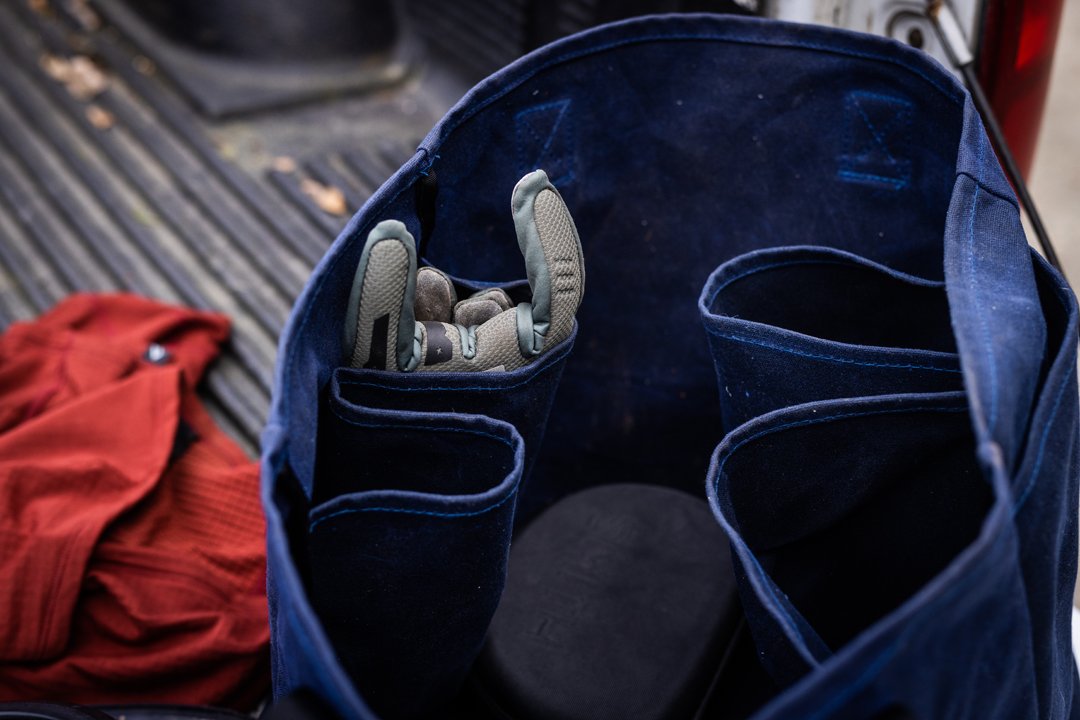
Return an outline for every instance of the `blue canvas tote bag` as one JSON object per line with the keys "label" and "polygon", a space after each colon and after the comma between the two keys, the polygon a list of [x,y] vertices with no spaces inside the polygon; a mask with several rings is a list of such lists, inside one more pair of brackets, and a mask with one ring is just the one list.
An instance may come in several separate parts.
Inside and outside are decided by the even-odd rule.
{"label": "blue canvas tote bag", "polygon": [[[262,458],[275,695],[307,688],[346,718],[438,716],[476,659],[504,586],[511,536],[544,508],[577,490],[608,483],[660,484],[707,499],[730,552],[757,661],[777,687],[754,719],[865,718],[897,706],[922,719],[1080,718],[1069,625],[1077,555],[1077,307],[1065,280],[1027,246],[1016,202],[966,91],[929,57],[889,41],[840,31],[748,19],[685,15],[639,19],[597,28],[543,47],[477,85],[430,133],[415,154],[360,210],[316,268],[283,334]],[[386,221],[418,240],[428,262],[470,289],[525,287],[509,197],[519,177],[540,168],[568,206],[580,236],[589,280],[574,329],[530,363],[493,372],[397,372],[352,366],[341,336],[368,234]],[[436,223],[423,222],[415,188],[437,176]]]}

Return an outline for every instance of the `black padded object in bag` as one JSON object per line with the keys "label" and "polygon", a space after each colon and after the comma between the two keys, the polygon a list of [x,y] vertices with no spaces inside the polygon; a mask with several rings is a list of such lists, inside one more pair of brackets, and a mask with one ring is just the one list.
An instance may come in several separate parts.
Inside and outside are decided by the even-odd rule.
{"label": "black padded object in bag", "polygon": [[541,514],[513,541],[506,587],[474,674],[474,686],[501,715],[516,720],[656,720],[693,717],[705,700],[741,618],[728,542],[703,501],[681,492],[657,486],[621,484],[604,486],[573,494]]}

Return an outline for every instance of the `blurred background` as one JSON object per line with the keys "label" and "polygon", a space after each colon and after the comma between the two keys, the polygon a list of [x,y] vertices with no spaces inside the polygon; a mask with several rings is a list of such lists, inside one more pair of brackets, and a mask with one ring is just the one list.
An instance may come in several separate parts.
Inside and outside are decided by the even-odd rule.
{"label": "blurred background", "polygon": [[1080,276],[1080,4],[1074,0],[1066,0],[1064,7],[1044,121],[1031,177],[1031,189],[1067,275],[1074,286]]}
{"label": "blurred background", "polygon": [[[1075,287],[1080,274],[1080,2],[1065,2],[1042,129],[1030,178],[1030,188],[1067,277]],[[1080,607],[1080,580],[1073,601]]]}

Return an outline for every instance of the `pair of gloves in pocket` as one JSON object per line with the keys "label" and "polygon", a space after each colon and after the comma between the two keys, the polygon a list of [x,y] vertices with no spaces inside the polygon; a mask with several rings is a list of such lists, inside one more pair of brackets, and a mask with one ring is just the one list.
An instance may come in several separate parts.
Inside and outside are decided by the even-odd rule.
{"label": "pair of gloves in pocket", "polygon": [[429,265],[418,269],[415,241],[402,222],[393,219],[380,222],[368,235],[353,281],[346,320],[344,344],[350,366],[377,370],[451,372],[510,371],[525,366],[570,336],[583,294],[585,277],[581,241],[564,201],[541,169],[524,176],[514,188],[511,205],[519,247],[524,257],[532,301],[515,303],[504,289],[494,286],[460,299],[453,281],[443,272]]}

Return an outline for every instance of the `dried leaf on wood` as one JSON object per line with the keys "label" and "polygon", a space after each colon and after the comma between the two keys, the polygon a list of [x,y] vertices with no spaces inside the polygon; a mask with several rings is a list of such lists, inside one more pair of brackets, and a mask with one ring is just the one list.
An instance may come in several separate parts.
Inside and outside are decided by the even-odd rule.
{"label": "dried leaf on wood", "polygon": [[300,188],[320,209],[332,215],[341,216],[347,213],[347,205],[343,192],[337,187],[323,184],[310,178],[306,178],[301,181]]}
{"label": "dried leaf on wood", "polygon": [[273,169],[281,173],[292,173],[296,171],[297,167],[295,160],[293,158],[286,156],[279,156],[274,158],[272,165]]}
{"label": "dried leaf on wood", "polygon": [[104,72],[88,57],[84,55],[76,55],[69,58],[45,54],[41,59],[41,66],[49,76],[63,84],[71,95],[81,100],[88,100],[98,95],[108,87],[109,81]]}
{"label": "dried leaf on wood", "polygon": [[112,127],[115,122],[115,118],[110,112],[95,104],[91,104],[86,109],[86,116],[90,123],[96,128],[100,130],[106,130]]}

